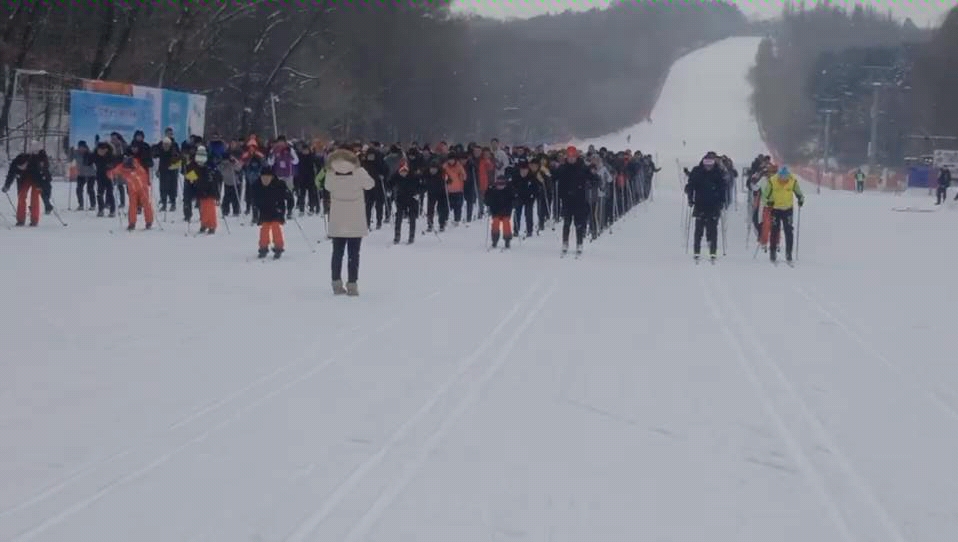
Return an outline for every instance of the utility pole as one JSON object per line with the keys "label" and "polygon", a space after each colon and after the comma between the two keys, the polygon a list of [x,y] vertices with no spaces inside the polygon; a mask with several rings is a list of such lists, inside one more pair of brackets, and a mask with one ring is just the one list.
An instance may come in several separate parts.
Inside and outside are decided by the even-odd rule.
{"label": "utility pole", "polygon": [[878,119],[879,93],[882,83],[878,82],[873,82],[873,100],[870,112],[871,120],[870,135],[870,139],[867,150],[869,174],[873,174],[876,158],[878,131]]}
{"label": "utility pole", "polygon": [[[829,168],[830,160],[830,124],[831,114],[839,112],[835,110],[827,109],[822,112],[825,114],[825,123],[824,146],[823,152],[824,156],[823,168],[827,172]],[[821,190],[821,183],[819,181],[816,192],[820,194]]]}

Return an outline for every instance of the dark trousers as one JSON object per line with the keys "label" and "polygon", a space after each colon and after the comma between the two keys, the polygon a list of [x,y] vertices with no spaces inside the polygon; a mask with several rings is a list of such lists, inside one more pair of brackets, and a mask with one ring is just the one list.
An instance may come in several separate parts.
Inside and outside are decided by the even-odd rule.
{"label": "dark trousers", "polygon": [[[465,193],[464,194],[464,199],[466,210],[466,222],[472,222],[476,201],[476,195],[474,191],[470,191]],[[482,217],[480,207],[480,214],[478,218]]]}
{"label": "dark trousers", "polygon": [[183,187],[183,208],[184,220],[188,221],[192,220],[195,196],[194,187],[190,182],[184,182]]}
{"label": "dark trousers", "polygon": [[573,221],[575,225],[576,237],[577,246],[583,243],[589,218],[590,210],[589,204],[585,201],[577,202],[569,202],[567,201],[562,203],[562,214],[563,220],[562,239],[563,245],[567,245],[569,241],[570,231]]}
{"label": "dark trousers", "polygon": [[550,218],[550,208],[548,196],[541,192],[536,198],[538,219],[538,227],[539,231],[544,230],[546,221]]}
{"label": "dark trousers", "polygon": [[108,206],[111,213],[115,213],[116,209],[116,200],[115,200],[113,183],[109,180],[105,178],[97,178],[97,200],[98,210],[102,212]]}
{"label": "dark trousers", "polygon": [[178,188],[178,170],[159,170],[159,179],[160,205],[164,207],[168,205],[175,210]]}
{"label": "dark trousers", "polygon": [[780,231],[784,230],[786,259],[790,261],[792,259],[793,241],[793,210],[791,208],[783,210],[772,209],[772,219],[770,243],[770,259],[775,260],[778,241]]}
{"label": "dark trousers", "polygon": [[714,255],[717,254],[718,236],[718,225],[719,215],[706,214],[695,218],[695,225],[693,243],[693,249],[695,256],[701,253],[701,242],[704,233],[709,245],[709,252]]}
{"label": "dark trousers", "polygon": [[116,188],[118,199],[118,204],[121,209],[126,206],[126,188],[123,182],[116,183]]}
{"label": "dark trousers", "polygon": [[370,226],[372,221],[372,211],[374,207],[376,211],[376,216],[377,228],[381,227],[383,219],[384,207],[384,199],[381,190],[377,188],[373,188],[372,190],[365,191],[365,207],[366,211],[367,225]]}
{"label": "dark trousers", "polygon": [[230,212],[237,216],[240,214],[240,184],[229,186],[223,185],[223,195],[221,205],[221,211],[223,216],[229,216]]}
{"label": "dark trousers", "polygon": [[90,202],[89,208],[92,209],[96,206],[96,184],[95,177],[79,176],[76,181],[76,193],[78,204],[78,209],[82,209],[84,205],[84,186]]}
{"label": "dark trousers", "polygon": [[348,252],[347,271],[347,282],[354,283],[358,281],[358,275],[360,259],[360,250],[362,238],[332,238],[332,255],[331,268],[333,281],[338,281],[342,279],[342,267],[344,254]]}
{"label": "dark trousers", "polygon": [[947,200],[947,187],[943,186],[939,186],[936,191],[936,195],[937,199],[936,204],[940,204]]}
{"label": "dark trousers", "polygon": [[516,201],[514,209],[514,221],[515,229],[517,230],[521,229],[522,217],[525,213],[526,232],[526,236],[532,236],[534,222],[533,211],[535,200],[524,200],[520,199]]}
{"label": "dark trousers", "polygon": [[462,214],[464,199],[464,195],[462,192],[454,193],[448,193],[449,205],[451,208],[455,222],[460,222],[462,218]]}
{"label": "dark trousers", "polygon": [[433,221],[438,206],[438,214],[439,226],[444,229],[449,217],[449,208],[445,193],[437,194],[429,193],[427,197],[427,224],[430,229],[433,227]]}
{"label": "dark trousers", "polygon": [[296,183],[297,201],[297,206],[300,213],[304,213],[308,209],[310,213],[319,214],[319,196],[317,187],[313,181],[305,179],[300,180],[298,179]]}
{"label": "dark trousers", "polygon": [[416,220],[419,213],[418,203],[414,198],[410,201],[406,202],[397,202],[397,206],[395,216],[395,240],[398,241],[401,237],[401,226],[404,218],[408,218],[409,222],[409,241],[411,242],[415,239],[416,225]]}

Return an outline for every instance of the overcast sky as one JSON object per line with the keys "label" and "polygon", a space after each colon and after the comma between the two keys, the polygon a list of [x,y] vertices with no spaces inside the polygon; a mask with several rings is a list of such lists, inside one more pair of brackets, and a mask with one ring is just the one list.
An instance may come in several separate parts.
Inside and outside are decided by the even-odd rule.
{"label": "overcast sky", "polygon": [[[453,9],[457,11],[469,11],[492,17],[528,17],[550,12],[561,12],[568,9],[585,10],[608,5],[610,0],[454,0]],[[919,26],[938,25],[947,11],[956,4],[958,0],[871,0],[860,3],[877,6],[882,11],[889,9],[898,17],[911,17]],[[780,14],[783,4],[782,0],[733,0],[745,14],[751,17],[770,18]],[[845,4],[851,7],[856,3],[839,0],[832,0],[835,5]],[[815,0],[810,0],[806,4],[813,5]]]}

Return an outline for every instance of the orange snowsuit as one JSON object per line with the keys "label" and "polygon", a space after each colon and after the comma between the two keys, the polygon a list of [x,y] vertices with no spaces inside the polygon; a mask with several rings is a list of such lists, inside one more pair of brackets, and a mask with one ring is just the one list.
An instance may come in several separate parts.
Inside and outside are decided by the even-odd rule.
{"label": "orange snowsuit", "polygon": [[486,192],[491,178],[494,173],[495,167],[493,161],[486,157],[484,157],[479,160],[478,167],[478,189],[480,196]]}
{"label": "orange snowsuit", "polygon": [[126,182],[129,201],[128,213],[129,225],[132,229],[136,225],[138,210],[142,207],[147,228],[151,226],[154,220],[154,211],[150,195],[151,187],[149,172],[137,161],[133,160],[132,167],[121,164],[113,168],[109,174],[111,178],[120,177]]}
{"label": "orange snowsuit", "polygon": [[457,161],[453,164],[448,163],[443,166],[444,176],[447,181],[447,189],[448,193],[463,193],[467,176],[465,169],[462,164]]}

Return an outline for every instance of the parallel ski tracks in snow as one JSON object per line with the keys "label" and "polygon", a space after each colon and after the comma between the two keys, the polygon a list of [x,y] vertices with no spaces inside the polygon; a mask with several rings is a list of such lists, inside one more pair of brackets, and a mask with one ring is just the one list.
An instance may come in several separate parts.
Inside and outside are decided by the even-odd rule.
{"label": "parallel ski tracks in snow", "polygon": [[898,365],[894,363],[848,323],[848,317],[840,318],[837,314],[841,310],[832,304],[831,309],[826,308],[826,303],[817,296],[811,294],[809,290],[794,283],[793,288],[798,295],[805,299],[810,307],[842,330],[851,341],[855,343],[869,356],[877,360],[896,375],[900,382],[910,382],[911,387],[917,391],[954,420],[958,422],[958,409],[946,400],[940,392],[922,383],[915,380],[914,375],[908,374]]}
{"label": "parallel ski tracks in snow", "polygon": [[551,285],[544,294],[539,295],[537,301],[518,325],[514,324],[523,307],[528,306],[542,286],[543,279],[535,282],[525,294],[486,336],[476,349],[458,361],[456,373],[440,385],[418,410],[394,431],[377,452],[355,468],[346,479],[333,490],[313,513],[303,520],[291,534],[285,538],[285,542],[302,542],[315,539],[314,533],[352,491],[368,476],[413,429],[433,411],[443,398],[451,394],[454,388],[477,364],[491,347],[501,341],[503,332],[511,330],[485,373],[476,381],[468,381],[471,385],[451,412],[444,417],[440,425],[420,447],[416,457],[391,484],[380,492],[370,507],[353,525],[345,540],[356,540],[364,534],[399,495],[448,431],[470,407],[476,403],[480,390],[501,368],[509,358],[517,342],[534,321],[557,288],[559,280],[554,278]]}
{"label": "parallel ski tracks in snow", "polygon": [[[907,542],[901,530],[867,483],[856,470],[846,455],[837,445],[780,368],[766,346],[752,333],[748,332],[749,327],[741,311],[718,283],[715,277],[709,279],[712,284],[707,284],[704,276],[699,275],[702,289],[713,316],[721,328],[728,344],[734,352],[764,407],[776,425],[780,434],[797,462],[804,477],[815,490],[830,517],[846,542],[874,540],[873,536],[856,534],[850,527],[843,511],[854,505],[854,500],[843,496],[840,506],[828,489],[829,483],[834,484],[835,480],[825,477],[804,450],[801,442],[787,424],[781,408],[772,397],[782,396],[789,398],[815,439],[827,450],[830,457],[852,487],[862,498],[862,505],[870,509],[885,535],[884,539],[895,542]],[[742,344],[742,340],[747,340],[756,356],[774,377],[775,383],[763,381],[754,359],[749,356]],[[713,292],[724,298],[724,302],[719,302]],[[735,330],[729,325],[734,322]]]}
{"label": "parallel ski tracks in snow", "polygon": [[[298,366],[311,363],[318,358],[323,358],[319,363],[312,364],[307,371],[279,386],[272,387],[242,403],[233,414],[169,450],[99,487],[95,492],[77,501],[14,538],[12,542],[26,542],[61,523],[121,487],[145,476],[182,452],[203,441],[211,434],[233,424],[259,406],[297,385],[315,376],[333,364],[337,360],[371,339],[402,322],[409,310],[409,304],[427,303],[441,295],[441,291],[435,291],[425,296],[415,295],[407,302],[397,303],[397,308],[383,323],[365,332],[361,332],[362,326],[343,326],[336,333],[356,337],[345,345],[324,356],[328,349],[328,335],[309,344],[295,360],[265,375],[221,398],[208,403],[167,427],[166,433],[185,427],[223,408],[257,388],[277,379],[281,375],[289,372]],[[136,453],[144,453],[153,449],[148,442],[142,442],[97,461],[88,463],[39,491],[32,497],[0,512],[0,519],[37,505],[55,496],[74,483],[95,471]],[[164,435],[152,435],[158,439]]]}

